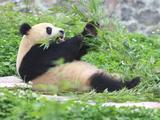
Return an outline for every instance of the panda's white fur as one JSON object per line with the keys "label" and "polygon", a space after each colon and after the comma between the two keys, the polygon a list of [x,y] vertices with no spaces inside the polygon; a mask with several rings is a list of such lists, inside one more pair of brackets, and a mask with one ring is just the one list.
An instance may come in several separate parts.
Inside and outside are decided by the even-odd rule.
{"label": "panda's white fur", "polygon": [[36,85],[40,84],[43,85],[47,84],[49,85],[53,84],[54,85],[59,86],[60,83],[64,81],[64,82],[69,81],[72,86],[69,86],[79,91],[86,91],[91,90],[90,81],[90,77],[94,74],[99,72],[100,74],[102,71],[91,65],[85,62],[79,61],[75,61],[73,62],[64,64],[54,68],[49,69],[46,73],[40,76],[33,80],[32,79],[33,86]]}
{"label": "panda's white fur", "polygon": [[[64,30],[61,28],[59,28],[54,26],[50,23],[39,23],[41,24],[37,24],[33,26],[32,27],[27,33],[27,35],[24,35],[20,43],[19,49],[18,51],[16,63],[16,68],[18,72],[18,70],[20,65],[23,58],[26,54],[31,48],[34,45],[40,41],[38,40],[48,39],[57,35],[58,35],[60,30]],[[48,27],[48,26],[52,28],[52,30],[53,30],[51,35],[48,35],[45,30],[44,28]]]}
{"label": "panda's white fur", "polygon": [[[32,80],[32,83],[33,87],[40,84],[45,85],[45,84],[49,85],[53,84],[55,85],[60,83],[60,81],[65,80],[71,81],[72,84],[76,83],[76,81],[80,81],[81,90],[85,89],[90,89],[88,81],[91,75],[92,75],[98,71],[100,71],[100,70],[93,66],[85,62],[81,61],[73,61],[75,62],[68,63],[52,68],[50,68],[47,72]],[[33,26],[32,27],[27,34],[28,35],[24,35],[20,43],[19,49],[18,52],[16,65],[17,71],[18,73],[20,65],[23,58],[26,54],[31,48],[31,47],[39,42],[39,40],[43,40],[43,39],[47,40],[52,37],[58,35],[60,30],[64,30],[61,28],[56,27],[49,23],[41,23]],[[47,35],[45,29],[43,29],[49,26],[52,27],[53,31],[54,30],[51,35]]]}
{"label": "panda's white fur", "polygon": [[[74,85],[76,89],[80,91],[87,90],[96,89],[97,92],[103,92],[103,90],[107,88],[110,91],[119,90],[123,88],[124,87],[128,87],[129,89],[135,86],[139,83],[139,78],[137,78],[127,83],[122,83],[121,81],[115,80],[108,74],[104,73],[103,71],[88,63],[78,60],[77,59],[74,54],[67,52],[70,48],[72,53],[79,54],[81,54],[82,53],[77,53],[83,48],[83,44],[82,43],[83,37],[76,36],[76,37],[71,38],[71,42],[67,42],[59,43],[60,44],[65,44],[64,47],[64,51],[63,48],[57,48],[55,49],[59,51],[56,53],[54,53],[54,55],[61,54],[61,50],[65,53],[61,55],[69,62],[65,62],[64,64],[58,65],[52,67],[48,67],[46,71],[36,75],[35,76],[30,78],[26,81],[32,81],[33,85],[33,89],[41,89],[41,88],[36,87],[40,85],[45,85],[46,87],[54,85],[59,86],[60,82],[64,80],[70,82],[71,85],[72,83],[72,88]],[[58,35],[62,35],[60,31],[64,31],[62,30],[64,29],[56,27],[49,23],[41,23],[31,27],[27,24],[23,24],[21,27],[20,32],[24,35],[21,41],[18,52],[16,64],[17,71],[24,80],[26,80],[24,76],[28,76],[37,71],[32,70],[35,66],[36,68],[36,61],[34,61],[36,55],[35,52],[33,57],[33,61],[31,60],[32,58],[30,58],[30,62],[24,64],[25,59],[29,58],[32,51],[33,46],[34,46],[42,40],[48,40],[53,37]],[[94,27],[90,25],[86,26],[85,31],[81,34],[87,34],[88,31],[93,31]],[[50,34],[47,33],[46,30],[47,27],[49,27],[52,29]],[[41,60],[45,60],[45,58],[40,58],[40,62],[44,62]],[[45,64],[39,64],[43,66],[44,68]],[[77,46],[78,44],[78,49],[74,46]],[[70,61],[70,54],[72,59]],[[46,60],[51,59],[47,57]],[[36,50],[39,49],[37,46]],[[42,50],[42,55],[44,54]],[[41,70],[39,69],[35,69],[36,70]],[[28,65],[30,66],[28,69]],[[58,44],[55,45],[58,46]],[[51,60],[48,61],[51,62]],[[53,57],[55,56],[50,56]],[[37,61],[38,63],[38,58]],[[29,71],[31,70],[32,72]]]}

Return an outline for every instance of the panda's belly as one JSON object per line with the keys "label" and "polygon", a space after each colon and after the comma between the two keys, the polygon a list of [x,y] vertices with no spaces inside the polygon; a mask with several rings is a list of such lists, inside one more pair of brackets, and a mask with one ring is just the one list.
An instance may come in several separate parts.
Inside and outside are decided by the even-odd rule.
{"label": "panda's belly", "polygon": [[[67,63],[50,69],[44,74],[40,76],[33,80],[32,81],[33,85],[33,89],[43,90],[41,89],[44,88],[51,88],[48,86],[54,86],[60,88],[58,89],[63,89],[64,85],[66,88],[67,89],[75,89],[81,91],[88,90],[92,89],[90,87],[90,82],[89,80],[92,75],[98,72],[100,72],[102,71],[93,66],[87,63],[80,61],[74,61],[76,62]],[[42,86],[41,88],[38,86]]]}

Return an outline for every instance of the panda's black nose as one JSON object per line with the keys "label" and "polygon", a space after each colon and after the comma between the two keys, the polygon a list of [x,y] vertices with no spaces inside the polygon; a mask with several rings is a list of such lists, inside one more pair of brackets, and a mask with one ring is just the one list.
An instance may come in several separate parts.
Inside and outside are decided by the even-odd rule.
{"label": "panda's black nose", "polygon": [[64,35],[64,31],[62,30],[60,30],[59,33],[63,35]]}

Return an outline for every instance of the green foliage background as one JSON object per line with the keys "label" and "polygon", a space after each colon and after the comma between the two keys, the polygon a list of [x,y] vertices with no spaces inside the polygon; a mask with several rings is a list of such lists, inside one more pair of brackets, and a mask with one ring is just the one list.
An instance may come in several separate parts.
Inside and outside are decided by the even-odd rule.
{"label": "green foliage background", "polygon": [[[18,28],[22,23],[26,22],[32,25],[43,22],[49,22],[65,29],[67,37],[71,37],[81,32],[86,23],[91,20],[100,21],[104,26],[98,30],[99,33],[97,38],[86,40],[86,42],[92,46],[92,50],[87,55],[83,57],[83,60],[97,66],[105,71],[121,75],[124,80],[128,80],[136,76],[141,76],[142,80],[141,84],[134,89],[129,91],[124,89],[122,91],[110,93],[107,92],[96,94],[94,92],[81,94],[71,93],[65,94],[75,98],[76,99],[64,103],[60,103],[55,101],[50,101],[41,99],[39,100],[33,97],[32,92],[24,91],[27,95],[22,97],[14,94],[16,94],[22,93],[18,91],[14,93],[7,90],[0,90],[5,94],[0,97],[0,118],[10,120],[14,119],[27,120],[38,119],[36,120],[44,119],[42,120],[55,119],[57,120],[62,119],[73,119],[77,120],[82,119],[109,119],[107,120],[113,119],[118,120],[131,119],[135,118],[144,120],[159,120],[160,110],[152,110],[140,108],[124,108],[118,109],[114,107],[102,107],[102,103],[109,101],[123,102],[126,101],[160,101],[160,37],[156,35],[152,36],[147,36],[137,33],[128,33],[117,21],[108,19],[104,14],[103,9],[97,4],[99,4],[98,0],[91,0],[87,3],[82,2],[80,5],[73,5],[71,10],[64,6],[63,7],[58,5],[46,13],[39,13],[35,14],[18,12],[13,10],[14,4],[9,4],[0,8],[0,72],[0,76],[12,75],[16,74],[15,66],[16,56],[21,38]],[[93,100],[98,104],[94,106],[87,105],[87,101]],[[112,24],[112,30],[108,29],[110,24]],[[80,99],[80,103],[74,102]],[[81,6],[81,10],[78,6]]]}
{"label": "green foliage background", "polygon": [[[73,36],[81,32],[86,22],[93,20],[100,21],[104,26],[98,30],[99,34],[97,38],[93,39],[85,40],[91,45],[93,50],[82,59],[100,68],[113,73],[117,73],[122,75],[126,79],[130,79],[135,76],[141,76],[143,81],[147,85],[151,85],[160,82],[159,74],[160,62],[159,63],[160,45],[160,37],[158,36],[147,37],[141,34],[135,33],[128,33],[119,23],[114,21],[115,20],[110,20],[105,17],[103,18],[102,10],[98,7],[97,2],[90,2],[84,6],[82,1],[83,8],[89,8],[82,11],[78,7],[73,5],[71,10],[69,10],[63,6],[63,8],[57,5],[57,7],[53,8],[50,12],[33,15],[32,13],[27,13],[17,12],[12,10],[13,6],[12,4],[0,8],[1,12],[0,21],[1,19],[0,25],[1,29],[0,30],[1,37],[0,38],[0,76],[3,76],[16,74],[15,65],[16,56],[18,49],[19,44],[22,36],[19,33],[19,27],[22,23],[27,22],[32,25],[42,22],[48,22],[52,23],[57,26],[64,28],[66,32],[66,36],[69,37]],[[112,24],[112,31],[108,29],[107,25]],[[82,12],[86,10],[88,12]]]}

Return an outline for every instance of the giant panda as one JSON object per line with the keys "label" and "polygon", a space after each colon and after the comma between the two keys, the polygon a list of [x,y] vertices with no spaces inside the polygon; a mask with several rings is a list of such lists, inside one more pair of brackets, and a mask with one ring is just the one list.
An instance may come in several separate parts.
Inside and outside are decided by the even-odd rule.
{"label": "giant panda", "polygon": [[[88,22],[85,27],[83,31],[75,36],[74,37],[65,39],[64,36],[65,34],[63,29],[56,27],[50,23],[41,23],[31,26],[27,23],[25,23],[20,26],[20,32],[23,36],[22,40],[21,40],[18,52],[16,64],[16,68],[18,73],[23,80],[27,83],[31,82],[34,90],[48,90],[45,89],[54,86],[60,86],[60,84],[63,80],[68,82],[67,84],[72,85],[71,90],[73,89],[79,91],[87,91],[94,90],[97,92],[103,92],[106,88],[109,92],[121,90],[123,88],[131,89],[140,83],[140,77],[136,77],[132,80],[123,82],[120,80],[113,78],[109,73],[105,73],[103,70],[99,69],[92,65],[81,60],[82,56],[88,53],[89,47],[84,41],[86,37],[96,37],[97,33],[97,28],[98,24],[93,22]],[[63,64],[57,64],[56,60],[63,59]],[[41,44],[41,41],[44,41],[48,43],[47,47]],[[45,88],[37,87],[38,85],[43,85],[47,87]]]}

